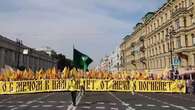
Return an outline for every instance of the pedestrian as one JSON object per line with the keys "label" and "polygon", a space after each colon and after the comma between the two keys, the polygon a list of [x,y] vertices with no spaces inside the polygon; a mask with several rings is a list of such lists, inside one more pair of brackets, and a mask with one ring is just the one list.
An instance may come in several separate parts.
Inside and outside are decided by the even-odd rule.
{"label": "pedestrian", "polygon": [[76,106],[76,102],[77,92],[75,91],[71,91],[71,95],[73,104],[73,106]]}
{"label": "pedestrian", "polygon": [[80,90],[82,95],[85,95],[85,85],[84,87],[85,83],[85,82],[83,78],[81,79],[80,80]]}
{"label": "pedestrian", "polygon": [[187,79],[186,84],[187,82],[187,87],[186,85],[187,89],[187,93],[192,94],[192,83],[191,79]]}
{"label": "pedestrian", "polygon": [[76,81],[75,76],[72,71],[71,73],[71,77],[70,78],[72,79],[70,79],[72,83],[71,88],[71,94],[73,106],[76,106],[76,102],[77,92],[75,89],[75,79]]}

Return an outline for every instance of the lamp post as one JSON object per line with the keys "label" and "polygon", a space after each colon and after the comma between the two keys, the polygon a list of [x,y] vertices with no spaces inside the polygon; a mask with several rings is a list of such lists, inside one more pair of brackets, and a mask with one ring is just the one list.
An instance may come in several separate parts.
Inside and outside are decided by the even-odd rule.
{"label": "lamp post", "polygon": [[18,53],[17,60],[17,68],[19,68],[20,64],[20,52],[22,44],[22,40],[18,39],[16,39],[17,49]]}
{"label": "lamp post", "polygon": [[170,33],[167,33],[166,37],[169,38],[169,42],[170,46],[169,48],[171,49],[169,49],[171,56],[171,70],[172,74],[174,71],[173,58],[173,54],[174,50],[173,45],[173,38],[175,34],[176,36],[176,33],[173,27],[172,26],[169,32]]}

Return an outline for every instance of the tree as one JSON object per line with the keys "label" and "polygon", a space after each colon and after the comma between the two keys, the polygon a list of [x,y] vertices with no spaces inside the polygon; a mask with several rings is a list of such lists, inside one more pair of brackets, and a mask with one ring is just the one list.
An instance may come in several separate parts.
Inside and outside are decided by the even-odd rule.
{"label": "tree", "polygon": [[73,67],[72,60],[67,58],[66,57],[65,55],[61,54],[57,54],[56,56],[52,56],[58,60],[57,64],[57,68],[61,71],[63,71],[64,67],[67,67],[72,68]]}

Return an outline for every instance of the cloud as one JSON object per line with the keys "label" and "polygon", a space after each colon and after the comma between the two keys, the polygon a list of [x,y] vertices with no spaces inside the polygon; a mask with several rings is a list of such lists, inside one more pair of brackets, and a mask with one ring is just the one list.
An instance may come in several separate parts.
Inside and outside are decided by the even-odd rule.
{"label": "cloud", "polygon": [[160,6],[159,0],[138,0],[140,1],[132,0],[71,0],[10,0],[6,0],[1,2],[0,7],[0,34],[12,39],[18,38],[22,39],[24,43],[35,48],[39,48],[45,46],[49,46],[55,49],[59,52],[62,52],[70,57],[72,56],[72,45],[74,44],[82,51],[92,56],[92,58],[96,61],[95,64],[97,64],[98,60],[106,54],[109,54],[120,42],[123,36],[130,33],[133,27],[147,11],[152,10]]}

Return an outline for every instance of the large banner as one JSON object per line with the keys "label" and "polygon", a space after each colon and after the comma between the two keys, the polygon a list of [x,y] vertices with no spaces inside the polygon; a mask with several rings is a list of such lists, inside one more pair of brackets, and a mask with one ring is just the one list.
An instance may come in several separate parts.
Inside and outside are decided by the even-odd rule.
{"label": "large banner", "polygon": [[127,81],[121,80],[113,80],[87,79],[82,79],[78,80],[38,80],[18,81],[0,81],[0,94],[10,94],[29,93],[45,92],[58,91],[80,91],[81,86],[83,86],[84,87],[86,91],[108,91],[125,92],[129,92],[133,91],[138,92],[164,92],[185,93],[186,91],[186,84],[184,80],[177,80],[173,81],[167,80],[131,80]]}

